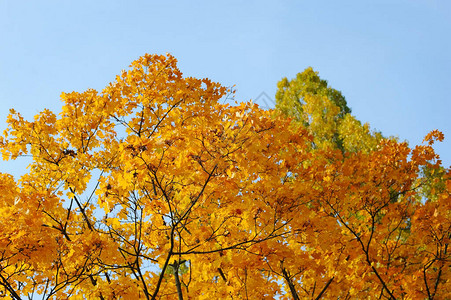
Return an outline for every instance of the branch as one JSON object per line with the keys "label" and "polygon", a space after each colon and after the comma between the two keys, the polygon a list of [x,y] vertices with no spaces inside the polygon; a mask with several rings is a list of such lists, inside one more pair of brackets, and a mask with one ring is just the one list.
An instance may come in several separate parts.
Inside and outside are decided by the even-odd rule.
{"label": "branch", "polygon": [[178,272],[179,268],[179,262],[175,260],[172,266],[173,266],[174,270],[174,274],[177,291],[178,297],[179,300],[183,300],[183,295],[181,287],[181,285]]}
{"label": "branch", "polygon": [[75,190],[71,187],[70,186],[70,191],[74,194],[73,198],[76,202],[87,224],[88,227],[92,232],[93,228],[89,220],[89,219],[86,214],[84,208],[78,200],[76,196],[75,195]]}
{"label": "branch", "polygon": [[288,273],[284,267],[282,267],[282,272],[283,276],[287,283],[290,289],[291,293],[293,297],[293,300],[300,300],[300,299],[295,288],[294,284],[291,279]]}
{"label": "branch", "polygon": [[4,276],[0,274],[0,278],[1,278],[3,282],[2,284],[8,291],[11,295],[12,298],[16,300],[21,300],[21,298],[16,292],[14,289],[7,280],[7,279],[3,277]]}
{"label": "branch", "polygon": [[333,276],[326,284],[322,290],[319,294],[315,299],[315,300],[319,300],[325,292],[326,290],[332,282],[334,278]]}

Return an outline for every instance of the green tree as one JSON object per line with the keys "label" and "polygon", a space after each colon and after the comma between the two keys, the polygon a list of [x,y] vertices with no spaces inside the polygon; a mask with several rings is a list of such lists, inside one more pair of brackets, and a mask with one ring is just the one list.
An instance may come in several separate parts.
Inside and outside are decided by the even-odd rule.
{"label": "green tree", "polygon": [[345,98],[341,92],[329,86],[327,81],[319,77],[318,73],[310,67],[297,74],[295,78],[291,80],[284,78],[278,83],[278,89],[276,93],[276,107],[279,111],[305,126],[314,137],[314,144],[315,148],[337,148],[345,152],[354,152],[358,150],[363,150],[368,151],[374,148],[383,137],[379,132],[371,132],[368,124],[363,124],[351,115],[351,110],[348,106]]}

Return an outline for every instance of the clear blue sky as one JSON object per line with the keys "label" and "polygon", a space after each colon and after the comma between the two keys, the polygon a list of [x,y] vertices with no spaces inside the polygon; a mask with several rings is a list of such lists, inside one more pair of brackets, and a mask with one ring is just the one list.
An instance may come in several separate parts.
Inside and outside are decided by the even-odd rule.
{"label": "clear blue sky", "polygon": [[171,53],[178,58],[180,68],[185,75],[210,78],[229,86],[236,84],[237,89],[236,100],[245,101],[257,97],[262,91],[274,98],[277,82],[283,77],[291,78],[310,65],[335,88],[342,91],[357,118],[388,135],[396,135],[402,140],[408,140],[411,145],[418,144],[429,131],[436,128],[444,131],[446,140],[436,148],[447,166],[451,164],[450,88],[451,82],[451,0],[307,1],[99,1],[26,1],[0,0],[0,130],[4,129],[8,109],[13,107],[29,118],[46,107],[59,112],[61,104],[59,98],[60,92],[83,91],[88,88],[101,89],[132,61],[145,53]]}

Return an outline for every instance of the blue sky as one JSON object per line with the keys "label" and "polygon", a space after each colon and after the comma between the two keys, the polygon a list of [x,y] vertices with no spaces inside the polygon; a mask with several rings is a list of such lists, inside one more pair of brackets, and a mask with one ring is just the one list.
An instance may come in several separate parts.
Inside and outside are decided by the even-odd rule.
{"label": "blue sky", "polygon": [[[132,61],[145,53],[171,53],[178,58],[180,68],[186,76],[207,77],[228,86],[237,85],[236,100],[243,101],[254,99],[263,92],[274,98],[277,82],[283,77],[292,78],[310,65],[336,89],[341,90],[357,118],[388,135],[394,135],[409,141],[411,145],[418,144],[431,129],[441,129],[445,134],[445,141],[436,147],[446,166],[451,165],[451,126],[448,116],[450,112],[451,62],[451,0],[332,1],[71,1],[24,1],[0,0],[0,130],[4,129],[8,109],[13,107],[29,118],[46,107],[59,112],[61,104],[59,98],[60,92],[83,91],[89,88],[101,89]],[[0,163],[0,170],[8,170],[7,164]]]}

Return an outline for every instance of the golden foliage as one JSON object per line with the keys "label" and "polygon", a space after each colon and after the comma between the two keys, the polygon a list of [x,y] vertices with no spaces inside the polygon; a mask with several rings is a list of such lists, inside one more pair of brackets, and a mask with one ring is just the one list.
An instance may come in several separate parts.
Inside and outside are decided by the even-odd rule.
{"label": "golden foliage", "polygon": [[[146,55],[137,60],[102,91],[62,94],[63,108],[59,116],[46,109],[30,122],[13,110],[8,118],[9,126],[0,141],[3,159],[14,159],[26,155],[33,157],[28,172],[15,181],[11,175],[0,174],[0,295],[18,299],[36,296],[45,299],[272,299],[352,299],[356,298],[419,299],[446,299],[451,297],[449,244],[451,228],[450,171],[441,167],[430,141],[443,139],[437,130],[427,137],[428,144],[411,149],[403,142],[370,138],[368,130],[336,106],[344,102],[330,100],[325,92],[321,95],[306,94],[302,112],[309,116],[307,128],[248,102],[233,106],[219,103],[229,90],[207,79],[184,78],[172,56]],[[339,134],[347,151],[337,150],[331,142]],[[357,141],[365,139],[368,147],[357,147]],[[338,114],[343,126],[335,127]],[[349,129],[357,135],[348,139]]]}

